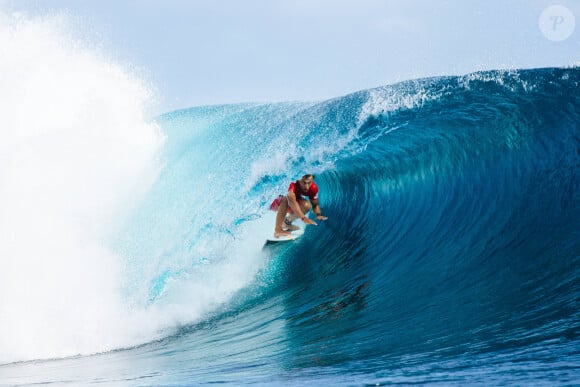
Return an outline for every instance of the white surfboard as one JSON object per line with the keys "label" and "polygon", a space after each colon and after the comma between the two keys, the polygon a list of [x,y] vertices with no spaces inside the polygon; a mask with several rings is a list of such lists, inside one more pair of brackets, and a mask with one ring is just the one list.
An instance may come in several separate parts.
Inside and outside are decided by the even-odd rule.
{"label": "white surfboard", "polygon": [[302,229],[297,229],[299,230],[292,231],[290,235],[283,236],[277,237],[277,238],[272,235],[268,236],[266,239],[267,243],[271,243],[286,242],[294,240],[298,238],[304,234],[304,230]]}

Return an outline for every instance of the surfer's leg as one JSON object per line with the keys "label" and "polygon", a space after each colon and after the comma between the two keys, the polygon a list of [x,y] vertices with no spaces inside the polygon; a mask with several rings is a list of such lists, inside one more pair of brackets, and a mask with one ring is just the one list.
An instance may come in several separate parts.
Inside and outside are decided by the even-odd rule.
{"label": "surfer's leg", "polygon": [[277,214],[276,219],[275,230],[274,237],[276,238],[280,236],[290,235],[290,232],[283,230],[283,226],[287,211],[289,207],[288,204],[288,200],[286,196],[282,197],[279,205]]}
{"label": "surfer's leg", "polygon": [[[298,203],[304,215],[307,215],[311,208],[311,203],[307,200],[298,200]],[[291,223],[298,218],[298,216],[292,212],[290,212],[287,219]]]}
{"label": "surfer's leg", "polygon": [[290,231],[300,230],[300,227],[293,225],[291,219],[290,221],[289,217],[286,217],[284,221],[284,226],[285,230]]}
{"label": "surfer's leg", "polygon": [[301,209],[305,216],[306,215],[307,215],[311,208],[311,203],[307,200],[301,200],[300,203]]}

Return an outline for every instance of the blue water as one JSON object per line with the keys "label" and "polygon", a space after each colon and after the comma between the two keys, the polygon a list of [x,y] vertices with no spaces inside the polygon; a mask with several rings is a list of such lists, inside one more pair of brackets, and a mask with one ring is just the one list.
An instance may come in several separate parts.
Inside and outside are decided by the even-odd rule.
{"label": "blue water", "polygon": [[[340,385],[433,384],[450,385],[574,385],[580,380],[580,68],[553,68],[513,71],[490,71],[463,76],[420,79],[364,91],[322,102],[231,105],[193,108],[167,113],[155,119],[165,138],[159,161],[163,167],[152,185],[104,244],[122,259],[119,289],[126,308],[144,313],[142,324],[158,321],[135,345],[51,360],[30,359],[0,366],[0,385],[47,384],[161,385],[176,386],[197,384]],[[326,223],[307,227],[305,235],[292,243],[263,248],[265,235],[274,231],[268,203],[303,173],[315,173]]]}

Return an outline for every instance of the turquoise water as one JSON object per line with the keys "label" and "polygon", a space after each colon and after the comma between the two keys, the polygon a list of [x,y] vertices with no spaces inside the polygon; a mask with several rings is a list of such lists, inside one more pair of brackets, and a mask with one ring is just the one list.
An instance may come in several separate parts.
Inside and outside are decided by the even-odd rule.
{"label": "turquoise water", "polygon": [[[95,239],[111,260],[100,260],[93,272],[114,279],[101,289],[122,311],[112,311],[86,295],[91,293],[79,280],[79,294],[35,330],[36,339],[60,334],[74,338],[68,346],[47,342],[30,349],[2,354],[0,385],[48,384],[183,385],[215,383],[304,385],[465,384],[567,385],[580,381],[580,348],[578,338],[580,318],[580,121],[579,68],[480,72],[464,76],[422,79],[364,91],[322,102],[231,105],[193,108],[167,113],[155,119],[154,176],[144,179],[120,217],[107,216],[114,232],[100,233]],[[273,232],[273,214],[268,211],[269,202],[305,172],[316,174],[322,208],[329,221],[307,228],[304,236],[294,242],[264,248],[264,237]],[[81,276],[85,271],[67,268],[67,276]],[[59,321],[77,332],[58,330]],[[98,327],[87,328],[87,321],[96,321]]]}

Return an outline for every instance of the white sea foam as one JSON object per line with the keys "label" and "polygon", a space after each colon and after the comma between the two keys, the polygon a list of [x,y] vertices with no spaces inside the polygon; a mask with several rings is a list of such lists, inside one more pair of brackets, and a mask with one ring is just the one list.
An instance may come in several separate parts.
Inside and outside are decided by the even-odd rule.
{"label": "white sea foam", "polygon": [[409,81],[401,83],[369,90],[368,99],[361,109],[358,120],[359,126],[371,116],[387,114],[403,109],[411,109],[422,106],[423,104],[441,97],[441,91],[435,91],[419,81]]}
{"label": "white sea foam", "polygon": [[159,170],[158,155],[163,139],[158,127],[148,121],[145,111],[151,99],[149,88],[130,71],[114,63],[70,33],[66,16],[30,18],[20,15],[5,15],[0,12],[0,363],[22,360],[97,352],[140,342],[144,333],[132,328],[140,312],[127,310],[119,291],[121,259],[103,243],[130,208],[149,187]]}

